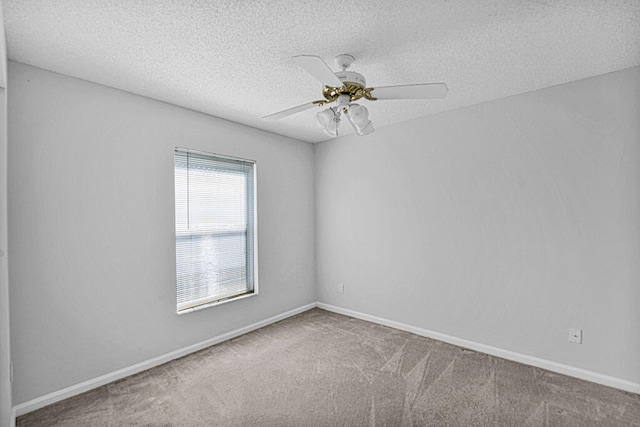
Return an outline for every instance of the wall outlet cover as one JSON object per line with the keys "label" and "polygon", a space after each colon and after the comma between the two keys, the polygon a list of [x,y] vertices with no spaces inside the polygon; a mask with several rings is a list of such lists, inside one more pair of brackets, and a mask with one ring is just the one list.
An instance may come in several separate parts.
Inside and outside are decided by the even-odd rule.
{"label": "wall outlet cover", "polygon": [[569,328],[569,342],[579,344],[583,343],[582,342],[582,330],[580,329]]}

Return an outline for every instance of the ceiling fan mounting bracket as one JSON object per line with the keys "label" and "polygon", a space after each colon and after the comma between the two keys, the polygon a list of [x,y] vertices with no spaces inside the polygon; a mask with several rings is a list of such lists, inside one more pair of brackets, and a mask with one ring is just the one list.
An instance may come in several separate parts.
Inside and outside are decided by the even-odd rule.
{"label": "ceiling fan mounting bracket", "polygon": [[353,56],[349,54],[340,54],[335,57],[335,62],[338,68],[341,68],[343,72],[344,71],[351,66],[351,65],[355,60],[354,56]]}

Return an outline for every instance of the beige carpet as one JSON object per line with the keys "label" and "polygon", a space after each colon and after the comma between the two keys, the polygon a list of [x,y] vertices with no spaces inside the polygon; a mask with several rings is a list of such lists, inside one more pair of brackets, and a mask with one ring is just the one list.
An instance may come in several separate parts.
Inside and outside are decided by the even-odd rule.
{"label": "beige carpet", "polygon": [[479,353],[408,333],[320,310],[313,310],[199,352],[20,417],[17,426],[398,426],[640,426],[640,396]]}

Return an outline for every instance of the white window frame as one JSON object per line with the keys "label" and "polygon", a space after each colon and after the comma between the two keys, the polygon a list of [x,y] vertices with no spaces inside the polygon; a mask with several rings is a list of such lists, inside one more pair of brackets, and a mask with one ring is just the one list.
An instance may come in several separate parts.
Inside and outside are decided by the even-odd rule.
{"label": "white window frame", "polygon": [[[250,268],[253,273],[252,289],[248,292],[215,300],[210,300],[210,298],[203,298],[201,302],[198,300],[192,300],[193,306],[187,308],[179,309],[176,300],[176,314],[181,315],[230,302],[244,299],[258,295],[259,291],[258,256],[258,214],[257,191],[257,162],[254,160],[247,159],[181,147],[175,147],[174,152],[174,158],[176,152],[191,153],[202,156],[206,156],[224,160],[225,159],[249,163],[253,165],[253,193],[252,197],[253,205],[253,246],[252,250],[253,254],[253,265],[246,265],[248,271]],[[175,192],[174,193],[174,239],[179,236],[176,227],[175,209],[177,202]],[[175,239],[174,241],[174,253],[176,256],[174,266],[177,266],[177,256],[175,249]],[[174,159],[174,191],[175,191],[175,177],[176,167]],[[177,267],[176,269],[175,282],[177,292]],[[247,203],[249,203],[249,196],[247,195]]]}

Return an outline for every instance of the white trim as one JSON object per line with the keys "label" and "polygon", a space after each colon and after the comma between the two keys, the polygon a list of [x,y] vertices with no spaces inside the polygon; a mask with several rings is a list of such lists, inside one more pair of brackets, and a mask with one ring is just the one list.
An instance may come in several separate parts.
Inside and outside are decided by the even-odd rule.
{"label": "white trim", "polygon": [[251,163],[255,165],[257,163],[256,160],[239,157],[223,154],[216,153],[205,151],[175,146],[174,148],[174,152],[177,151],[188,153],[192,153],[200,155],[216,157],[225,159],[236,160]]}
{"label": "white trim", "polygon": [[175,313],[178,315],[182,315],[190,313],[211,307],[221,305],[227,303],[241,300],[250,297],[258,295],[258,293],[254,291],[255,292],[241,294],[236,296],[232,296],[221,300],[217,300],[206,303],[204,303],[191,307],[179,310]]}
{"label": "white trim", "polygon": [[416,334],[495,356],[600,384],[635,393],[640,394],[640,384],[626,380],[575,367],[527,355],[455,337],[402,323],[331,305],[319,302],[315,302],[288,311],[272,317],[195,344],[101,376],[31,400],[12,407],[12,422],[11,427],[15,426],[15,418],[54,403],[151,368],[230,339],[298,314],[316,307],[329,311]]}
{"label": "white trim", "polygon": [[70,397],[74,396],[104,385],[149,369],[208,347],[236,337],[306,311],[316,307],[316,303],[314,302],[249,325],[217,336],[212,338],[165,354],[130,366],[42,396],[14,406],[13,411],[13,420],[17,417]]}
{"label": "white trim", "polygon": [[323,303],[318,302],[317,307],[325,310],[398,329],[441,341],[458,346],[463,347],[509,360],[545,369],[551,371],[585,380],[634,393],[640,394],[640,384],[626,380],[576,367],[531,356],[452,336],[410,325]]}

